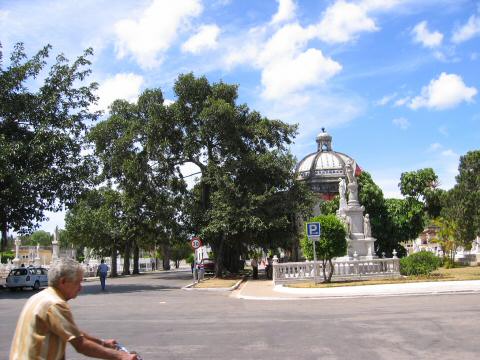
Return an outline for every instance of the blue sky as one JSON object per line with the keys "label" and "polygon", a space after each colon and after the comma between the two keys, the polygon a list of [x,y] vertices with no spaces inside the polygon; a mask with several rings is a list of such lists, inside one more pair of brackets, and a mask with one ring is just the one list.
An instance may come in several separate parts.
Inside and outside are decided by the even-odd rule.
{"label": "blue sky", "polygon": [[[449,189],[454,185],[460,155],[477,148],[480,141],[480,109],[479,105],[480,75],[480,2],[471,0],[361,0],[357,1],[293,0],[118,0],[71,0],[4,1],[0,2],[0,39],[5,54],[9,54],[15,42],[23,41],[30,56],[48,42],[54,47],[52,54],[63,52],[72,60],[88,47],[94,48],[92,81],[100,83],[98,108],[107,110],[109,103],[118,97],[133,101],[145,88],[160,87],[168,100],[174,100],[172,86],[178,74],[192,71],[197,75],[205,75],[213,82],[221,80],[239,85],[239,101],[269,117],[300,125],[298,136],[291,150],[299,160],[316,149],[315,137],[324,126],[333,137],[333,148],[352,156],[383,190],[386,197],[399,197],[398,184],[401,172],[432,167],[439,176],[442,188]],[[51,221],[42,224],[43,229],[52,232],[56,224],[63,227],[63,213],[51,215]]]}

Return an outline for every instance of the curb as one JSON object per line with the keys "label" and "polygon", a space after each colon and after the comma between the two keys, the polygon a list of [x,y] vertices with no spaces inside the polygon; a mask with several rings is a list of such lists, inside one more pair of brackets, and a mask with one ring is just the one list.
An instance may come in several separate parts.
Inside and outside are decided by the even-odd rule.
{"label": "curb", "polygon": [[239,287],[242,282],[246,280],[246,277],[243,277],[243,278],[237,281],[233,286],[226,288],[196,288],[192,287],[196,284],[192,283],[187,285],[183,287],[182,286],[182,290],[195,291],[209,291],[220,292],[231,291],[235,290]]}
{"label": "curb", "polygon": [[239,299],[251,300],[270,301],[295,300],[317,300],[363,298],[390,297],[411,296],[444,295],[453,295],[480,294],[480,280],[474,280],[472,281],[429,282],[425,283],[413,283],[409,286],[372,285],[359,287],[343,287],[328,289],[301,289],[287,288],[280,285],[276,286],[271,289],[271,296],[268,292],[256,297],[254,292],[250,291],[250,295],[243,295],[241,290],[233,296]]}

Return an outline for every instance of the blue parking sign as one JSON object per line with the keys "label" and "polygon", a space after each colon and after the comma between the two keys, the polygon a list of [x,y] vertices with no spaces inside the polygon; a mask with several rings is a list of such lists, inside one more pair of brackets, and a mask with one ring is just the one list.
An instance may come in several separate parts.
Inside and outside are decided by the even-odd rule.
{"label": "blue parking sign", "polygon": [[319,237],[321,232],[321,227],[319,222],[308,222],[310,223],[306,223],[307,229],[307,237]]}

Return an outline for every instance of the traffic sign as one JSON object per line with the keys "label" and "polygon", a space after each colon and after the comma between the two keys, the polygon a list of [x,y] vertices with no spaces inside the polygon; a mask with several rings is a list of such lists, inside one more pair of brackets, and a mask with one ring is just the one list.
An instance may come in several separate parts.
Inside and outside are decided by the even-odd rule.
{"label": "traffic sign", "polygon": [[321,227],[319,222],[308,222],[310,223],[306,223],[307,229],[307,237],[310,238],[316,238],[320,237],[321,231]]}
{"label": "traffic sign", "polygon": [[199,248],[203,245],[201,240],[200,237],[192,237],[191,241],[191,245],[194,250],[195,248],[195,250]]}

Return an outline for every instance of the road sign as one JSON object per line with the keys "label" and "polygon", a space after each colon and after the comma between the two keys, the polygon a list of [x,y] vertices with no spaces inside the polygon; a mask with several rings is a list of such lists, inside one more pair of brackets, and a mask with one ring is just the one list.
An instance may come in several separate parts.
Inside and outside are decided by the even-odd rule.
{"label": "road sign", "polygon": [[191,242],[191,244],[192,248],[196,250],[197,249],[201,247],[202,246],[202,242],[200,238],[198,237],[192,237]]}
{"label": "road sign", "polygon": [[320,237],[321,231],[321,227],[319,222],[309,222],[311,223],[306,223],[307,229],[307,237],[310,238],[316,238]]}

